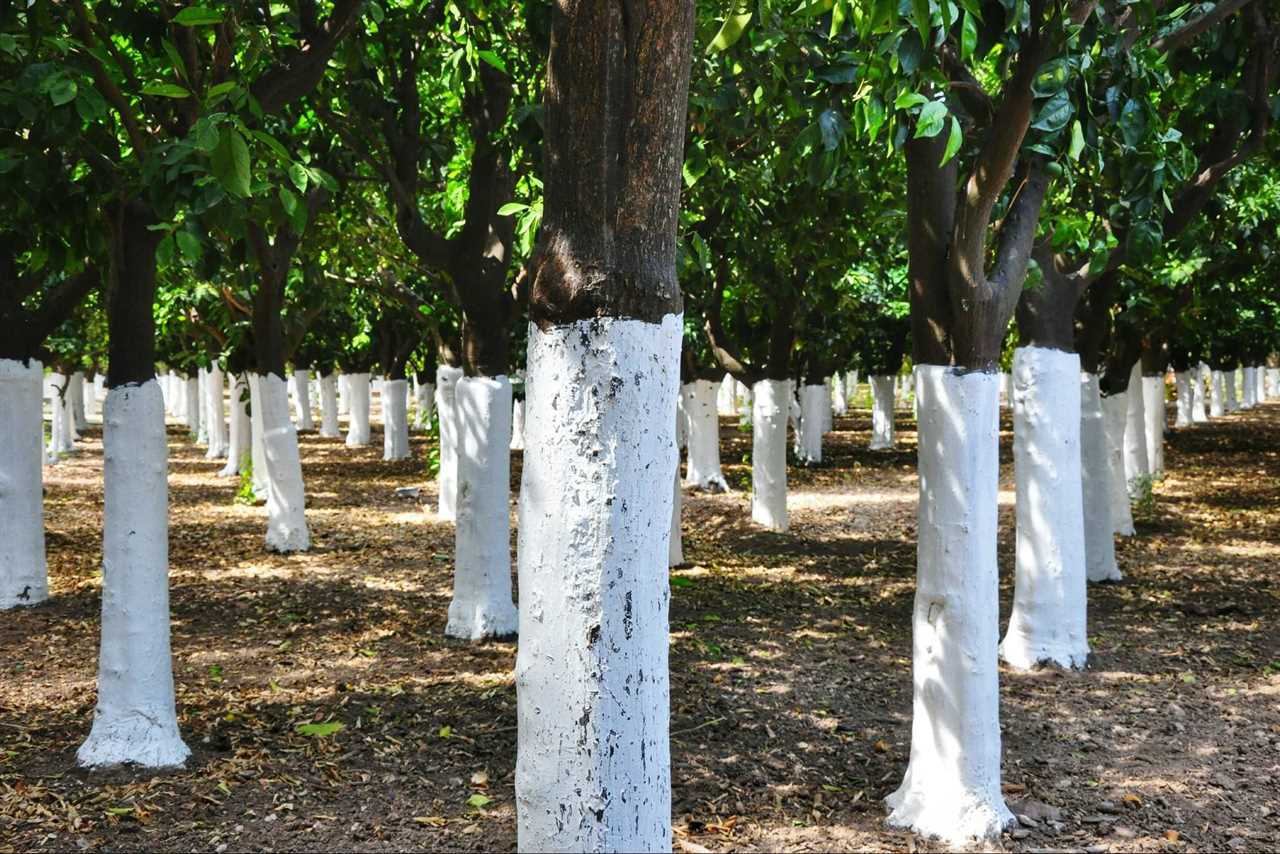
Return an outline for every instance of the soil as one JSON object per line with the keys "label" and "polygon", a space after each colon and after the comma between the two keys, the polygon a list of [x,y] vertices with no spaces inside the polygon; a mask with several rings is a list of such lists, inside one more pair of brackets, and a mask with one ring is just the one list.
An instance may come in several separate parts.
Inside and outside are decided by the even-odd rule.
{"label": "soil", "polygon": [[[88,732],[94,705],[101,572],[101,443],[94,427],[74,455],[46,471],[46,525],[53,598],[47,605],[0,615],[0,850],[513,850],[515,843],[513,780],[516,737],[512,642],[471,646],[443,638],[451,579],[452,527],[433,516],[434,486],[424,468],[431,437],[416,433],[411,462],[383,463],[380,436],[365,450],[304,434],[302,446],[314,550],[286,558],[263,551],[264,510],[234,503],[236,488],[175,425],[170,427],[171,567],[174,663],[180,726],[194,754],[185,770],[88,772],[75,767],[74,752]],[[837,420],[821,466],[790,469],[792,531],[775,535],[752,528],[746,494],[685,494],[685,567],[672,572],[672,740],[676,850],[932,850],[937,845],[886,827],[881,799],[900,783],[910,747],[910,621],[914,583],[914,423],[900,410],[898,452],[867,452],[871,415],[865,407]],[[1138,514],[1138,536],[1117,541],[1124,582],[1090,587],[1091,665],[1085,673],[1001,671],[1005,791],[1021,824],[1001,841],[1006,850],[1265,851],[1280,843],[1280,457],[1280,403],[1168,434],[1168,475]],[[1002,614],[1008,616],[1013,557],[1012,475],[1006,412],[1001,497]],[[748,480],[749,437],[724,418],[722,460],[735,490]],[[397,497],[397,487],[421,486],[420,498]]]}

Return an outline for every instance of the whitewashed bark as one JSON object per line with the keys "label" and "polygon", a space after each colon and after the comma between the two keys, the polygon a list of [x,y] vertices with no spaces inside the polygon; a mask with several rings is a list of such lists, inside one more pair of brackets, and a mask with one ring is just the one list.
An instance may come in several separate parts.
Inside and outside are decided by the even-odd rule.
{"label": "whitewashed bark", "polygon": [[338,396],[338,412],[340,416],[348,415],[350,411],[349,388],[349,374],[344,373],[340,373],[338,377],[338,384],[337,388]]}
{"label": "whitewashed bark", "polygon": [[717,411],[720,416],[732,416],[740,413],[740,403],[738,397],[735,380],[732,375],[726,374],[717,387]]}
{"label": "whitewashed bark", "polygon": [[822,396],[822,406],[821,410],[822,420],[822,433],[824,434],[832,431],[834,426],[834,413],[832,391],[830,378],[828,378],[821,384]]}
{"label": "whitewashed bark", "polygon": [[167,446],[162,395],[155,379],[110,389],[104,410],[104,487],[102,612],[97,702],[91,732],[76,754],[80,766],[97,767],[128,763],[150,768],[182,766],[190,754],[178,731],[170,643],[170,620],[168,578],[168,529]]}
{"label": "whitewashed bark", "polygon": [[1254,366],[1253,386],[1254,390],[1253,401],[1256,406],[1266,401],[1265,376],[1265,366]]}
{"label": "whitewashed bark", "polygon": [[1242,397],[1240,409],[1245,410],[1253,409],[1257,402],[1257,372],[1255,367],[1249,366],[1245,366],[1242,370]]}
{"label": "whitewashed bark", "polygon": [[1001,659],[1015,669],[1029,670],[1046,663],[1073,670],[1085,667],[1089,653],[1086,612],[1086,564],[1082,474],[1080,361],[1077,354],[1037,347],[1015,349],[1012,374],[1014,379],[1014,452],[1017,525],[1014,598],[1007,632],[1000,646]]}
{"label": "whitewashed bark", "polygon": [[751,421],[754,410],[754,393],[752,387],[734,380],[739,428],[744,430],[751,428]]}
{"label": "whitewashed bark", "polygon": [[263,430],[263,446],[268,524],[265,543],[269,550],[282,553],[305,551],[310,547],[309,534],[305,517],[305,497],[296,428],[291,418],[287,384],[283,378],[270,373],[258,377],[259,392]]}
{"label": "whitewashed bark", "polygon": [[858,392],[859,380],[857,370],[846,371],[846,398],[849,402],[849,405],[852,405]]}
{"label": "whitewashed bark", "polygon": [[249,373],[251,441],[250,445],[251,457],[251,475],[252,491],[257,500],[266,500],[268,491],[264,433],[263,406],[260,377],[257,373]]}
{"label": "whitewashed bark", "polygon": [[838,372],[833,375],[831,382],[831,386],[833,414],[840,417],[847,415],[848,407],[848,397],[849,393],[846,387],[845,376]]}
{"label": "whitewashed bark", "polygon": [[1266,377],[1269,384],[1269,388],[1266,395],[1267,399],[1273,399],[1280,396],[1280,368],[1275,368],[1269,367],[1265,369]]}
{"label": "whitewashed bark", "polygon": [[1225,385],[1223,372],[1216,370],[1210,370],[1210,417],[1222,417],[1225,413]]}
{"label": "whitewashed bark", "polygon": [[685,484],[690,487],[711,492],[728,492],[728,485],[721,470],[719,423],[716,405],[718,384],[714,381],[702,379],[683,385],[682,392],[687,432],[686,439],[688,450]]}
{"label": "whitewashed bark", "polygon": [[1228,371],[1223,371],[1223,381],[1224,391],[1223,404],[1225,412],[1229,413],[1240,410],[1239,400],[1237,396],[1237,371],[1233,369]]}
{"label": "whitewashed bark", "polygon": [[1124,474],[1129,493],[1132,498],[1138,497],[1140,482],[1151,475],[1147,450],[1147,431],[1145,409],[1145,398],[1139,362],[1133,366],[1127,393],[1128,408],[1124,436]]}
{"label": "whitewashed bark", "polygon": [[44,534],[42,481],[44,460],[42,400],[43,392],[43,365],[37,360],[21,361],[0,358],[0,610],[39,604],[48,599],[48,581]]}
{"label": "whitewashed bark", "polygon": [[106,397],[105,374],[100,370],[95,372],[92,384],[92,393],[90,397],[90,410],[96,419],[100,420],[102,413],[102,404]]}
{"label": "whitewashed bark", "polygon": [[193,441],[198,441],[200,437],[201,424],[200,411],[200,387],[198,375],[183,377],[183,422],[190,432]]}
{"label": "whitewashed bark", "polygon": [[[1080,376],[1081,388],[1081,471],[1086,577],[1089,582],[1118,581],[1123,577],[1116,562],[1114,543],[1115,527],[1112,516],[1112,487],[1119,482],[1112,469],[1113,461],[1107,436],[1106,421],[1100,396],[1098,375],[1082,371]],[[1128,511],[1127,496],[1122,487],[1119,496]]]}
{"label": "whitewashed bark", "polygon": [[433,417],[434,407],[435,384],[428,382],[424,383],[415,380],[415,428],[420,430],[429,428]]}
{"label": "whitewashed bark", "polygon": [[339,384],[339,376],[333,373],[321,377],[319,384],[321,420],[319,431],[319,436],[323,438],[337,438],[341,436],[337,395]]}
{"label": "whitewashed bark", "polygon": [[661,324],[604,317],[549,329],[529,328],[527,430],[519,529],[520,640],[516,666],[519,742],[515,781],[520,851],[670,851],[671,843],[668,645],[668,559],[672,490],[676,461],[673,436],[682,318],[668,315]]}
{"label": "whitewashed bark", "polygon": [[58,373],[52,373],[49,378],[49,394],[51,414],[50,439],[48,449],[49,457],[55,460],[62,454],[75,452],[71,429],[72,427],[70,410],[67,404],[65,391],[68,381],[68,376]]}
{"label": "whitewashed bark", "polygon": [[297,424],[297,429],[301,431],[311,431],[315,429],[315,425],[311,408],[311,373],[309,369],[296,367],[291,376],[293,402],[296,414]]}
{"label": "whitewashed bark", "polygon": [[205,458],[212,459],[225,458],[229,453],[224,395],[224,373],[215,361],[208,371],[205,378],[204,394],[207,429],[209,441]]}
{"label": "whitewashed bark", "polygon": [[348,393],[348,428],[345,441],[346,447],[363,447],[369,445],[371,440],[370,414],[371,402],[370,373],[346,374]]}
{"label": "whitewashed bark", "polygon": [[409,431],[407,407],[407,379],[385,380],[383,400],[384,446],[384,461],[398,461],[410,457],[409,444]]}
{"label": "whitewashed bark", "polygon": [[1109,454],[1111,458],[1111,496],[1110,509],[1114,535],[1131,536],[1135,534],[1126,473],[1124,447],[1129,405],[1127,392],[1105,396],[1101,398]]}
{"label": "whitewashed bark", "polygon": [[86,412],[85,377],[84,372],[76,371],[69,377],[68,400],[72,415],[72,427],[78,433],[88,429],[88,421]]}
{"label": "whitewashed bark", "polygon": [[1189,371],[1175,372],[1175,383],[1176,407],[1175,428],[1183,428],[1192,425],[1193,396],[1191,385],[1191,375]]}
{"label": "whitewashed bark", "polygon": [[246,457],[251,455],[252,430],[249,412],[249,390],[245,373],[232,375],[230,397],[229,440],[226,453],[227,463],[219,473],[219,477],[234,477],[240,474]]}
{"label": "whitewashed bark", "polygon": [[1164,437],[1166,422],[1165,389],[1165,380],[1163,375],[1142,377],[1142,386],[1144,401],[1145,446],[1147,455],[1148,471],[1152,477],[1159,479],[1164,476]]}
{"label": "whitewashed bark", "polygon": [[523,398],[513,399],[512,406],[512,421],[510,450],[524,450],[524,418],[525,406]]}
{"label": "whitewashed bark", "polygon": [[1202,363],[1192,368],[1190,380],[1192,394],[1191,417],[1193,424],[1208,421],[1206,393],[1206,385],[1210,373],[1208,367]]}
{"label": "whitewashed bark", "polygon": [[199,366],[196,377],[196,387],[198,418],[198,424],[194,431],[194,440],[196,444],[208,446],[210,441],[209,432],[209,421],[207,383],[208,370]]}
{"label": "whitewashed bark", "polygon": [[456,460],[457,482],[454,583],[446,630],[448,636],[474,641],[514,636],[517,629],[517,612],[512,600],[510,540],[510,443],[512,392],[508,377],[460,377],[454,384],[454,419],[459,429]]}
{"label": "whitewashed bark", "polygon": [[762,380],[753,385],[752,436],[752,521],[768,529],[784,533],[790,526],[786,502],[787,484],[786,435],[790,397],[790,381]]}
{"label": "whitewashed bark", "polygon": [[463,375],[463,369],[441,364],[437,369],[436,386],[436,408],[439,426],[439,450],[438,499],[437,516],[444,521],[455,521],[457,513],[458,448],[460,421],[456,403],[456,385]]}
{"label": "whitewashed bark", "polygon": [[894,388],[896,376],[870,376],[872,399],[872,433],[869,448],[873,450],[886,450],[895,448],[894,406],[895,402]]}
{"label": "whitewashed bark", "polygon": [[823,435],[827,420],[830,416],[830,406],[826,385],[806,385],[801,388],[801,399],[800,404],[801,414],[798,433],[798,457],[803,463],[816,464],[822,461]]}
{"label": "whitewashed bark", "polygon": [[1013,386],[1013,379],[1011,374],[1003,371],[998,373],[999,379],[1000,408],[1008,408],[1012,407],[1014,391]]}
{"label": "whitewashed bark", "polygon": [[920,417],[917,581],[913,620],[913,676],[914,696],[910,761],[902,786],[887,798],[889,823],[957,846],[971,839],[993,840],[1014,820],[1001,795],[998,672],[998,573],[996,560],[999,378],[995,373],[961,373],[943,366],[921,365],[915,370]]}

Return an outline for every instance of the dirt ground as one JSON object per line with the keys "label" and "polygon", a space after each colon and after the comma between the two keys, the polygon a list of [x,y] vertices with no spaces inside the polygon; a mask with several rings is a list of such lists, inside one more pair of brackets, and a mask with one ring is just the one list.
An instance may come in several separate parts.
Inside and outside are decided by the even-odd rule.
{"label": "dirt ground", "polygon": [[[94,704],[100,586],[101,446],[96,428],[77,454],[45,472],[52,601],[0,619],[0,850],[512,850],[515,845],[513,778],[516,738],[512,643],[471,646],[442,638],[451,582],[452,528],[422,510],[435,500],[423,463],[428,437],[414,435],[414,461],[384,464],[376,427],[373,447],[350,451],[338,440],[302,437],[314,551],[286,558],[263,552],[264,510],[232,503],[235,489],[175,425],[170,429],[171,563],[174,662],[180,727],[194,754],[185,771],[88,773],[75,767],[74,752],[88,732]],[[686,495],[685,553],[692,566],[672,572],[672,748],[676,850],[931,850],[931,844],[885,827],[881,799],[900,782],[908,754],[911,704],[909,623],[914,578],[914,423],[900,410],[900,451],[869,453],[869,412],[838,420],[822,467],[790,469],[792,530],[783,536],[752,529],[746,495]],[[1167,476],[1137,520],[1138,534],[1117,546],[1125,581],[1090,588],[1092,666],[1084,673],[1001,673],[1005,791],[1024,822],[1002,841],[1007,850],[1270,851],[1280,844],[1280,403],[1168,435]],[[1010,449],[1005,422],[1000,540],[1003,616],[1008,615],[1014,543]],[[748,480],[749,437],[725,418],[721,459],[735,489]],[[344,725],[328,736],[298,727],[319,721]],[[420,500],[395,496],[402,486],[422,486]]]}

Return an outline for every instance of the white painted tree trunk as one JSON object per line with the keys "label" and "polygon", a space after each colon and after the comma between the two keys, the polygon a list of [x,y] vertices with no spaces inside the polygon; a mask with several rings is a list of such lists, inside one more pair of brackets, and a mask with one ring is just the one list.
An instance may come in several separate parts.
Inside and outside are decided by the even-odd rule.
{"label": "white painted tree trunk", "polygon": [[397,380],[387,380],[384,384],[383,404],[384,442],[384,461],[398,461],[410,457],[409,442],[409,431],[407,407],[407,379]]}
{"label": "white painted tree trunk", "polygon": [[1265,378],[1265,366],[1254,366],[1254,373],[1253,383],[1254,393],[1254,404],[1258,405],[1266,401]]}
{"label": "white painted tree trunk", "polygon": [[787,481],[786,434],[790,398],[790,381],[762,380],[753,385],[752,436],[752,521],[768,529],[784,533],[789,528],[789,521],[786,503]]}
{"label": "white painted tree trunk", "polygon": [[826,385],[806,385],[801,388],[801,415],[799,427],[798,456],[801,461],[810,464],[816,464],[822,462],[822,450],[824,429],[830,414],[830,406]]}
{"label": "white painted tree trunk", "polygon": [[896,376],[870,376],[872,399],[872,433],[869,448],[873,450],[886,450],[895,448],[894,407],[895,403],[894,388]]}
{"label": "white painted tree trunk", "polygon": [[215,361],[206,374],[204,392],[206,418],[209,441],[206,459],[219,459],[228,456],[228,445],[226,416],[224,400],[224,373]]}
{"label": "white painted tree trunk", "polygon": [[[1099,375],[1084,372],[1080,374],[1081,390],[1081,473],[1086,577],[1089,582],[1117,581],[1123,578],[1115,559],[1114,540],[1115,528],[1112,517],[1112,484],[1119,482],[1112,470],[1112,462],[1099,387]],[[1128,510],[1127,497],[1122,489],[1119,496]]]}
{"label": "white painted tree trunk", "polygon": [[510,450],[524,450],[524,421],[525,403],[523,398],[513,400],[512,409],[512,430],[511,435]]}
{"label": "white painted tree trunk", "polygon": [[266,545],[269,550],[283,554],[309,550],[309,534],[305,517],[305,498],[296,427],[291,419],[287,385],[284,379],[274,374],[258,376],[263,428],[263,452],[266,469],[265,478],[268,521]]}
{"label": "white painted tree trunk", "polygon": [[44,536],[42,479],[44,458],[43,439],[43,366],[38,360],[20,361],[0,358],[0,610],[38,604],[48,599],[48,580]]}
{"label": "white painted tree trunk", "polygon": [[671,851],[668,643],[670,501],[676,463],[673,435],[682,317],[668,315],[660,325],[632,319],[599,318],[544,330],[529,326],[527,430],[519,524],[520,640],[516,666],[520,749],[516,769],[518,848],[523,851]]}
{"label": "white painted tree trunk", "polygon": [[1164,474],[1164,435],[1166,423],[1165,380],[1163,375],[1142,377],[1142,386],[1144,401],[1145,446],[1147,455],[1148,471],[1153,478],[1162,478]]}
{"label": "white painted tree trunk", "polygon": [[293,397],[293,403],[295,408],[297,421],[297,429],[301,431],[311,431],[315,429],[315,425],[311,408],[311,377],[310,370],[305,368],[295,368],[291,376]]}
{"label": "white painted tree trunk", "polygon": [[993,373],[961,373],[943,366],[921,365],[915,370],[920,413],[917,581],[913,620],[913,676],[914,696],[910,761],[902,786],[885,800],[891,811],[887,823],[957,845],[971,839],[994,840],[1014,820],[1001,795],[999,705],[997,656],[999,613],[996,549],[997,513],[999,377]]}
{"label": "white painted tree trunk", "polygon": [[227,449],[227,463],[219,473],[220,477],[234,477],[240,474],[246,456],[251,455],[252,430],[249,413],[249,391],[244,372],[232,376],[230,396],[230,410],[229,441]]}
{"label": "white painted tree trunk", "polygon": [[266,500],[268,491],[264,435],[263,404],[261,390],[260,376],[255,373],[249,373],[251,441],[250,445],[251,455],[251,473],[252,491],[257,500]]}
{"label": "white painted tree trunk", "polygon": [[1012,375],[1004,371],[998,373],[999,379],[1000,408],[1006,408],[1012,407],[1014,390]]}
{"label": "white painted tree trunk", "polygon": [[1256,368],[1249,366],[1245,366],[1242,370],[1243,377],[1242,382],[1242,398],[1240,408],[1244,410],[1253,409],[1257,402],[1256,393],[1257,384]]}
{"label": "white painted tree trunk", "polygon": [[201,427],[200,408],[200,389],[199,380],[198,376],[188,376],[183,379],[183,423],[188,429],[193,440],[198,440]]}
{"label": "white painted tree trunk", "polygon": [[670,567],[676,567],[684,564],[683,546],[681,520],[683,500],[680,474],[678,465],[674,479],[673,497],[671,519],[671,531],[669,537],[669,552],[668,563]]}
{"label": "white painted tree trunk", "polygon": [[1015,350],[1013,365],[1014,391],[1014,452],[1017,525],[1014,598],[1007,632],[1000,646],[1000,657],[1014,669],[1028,670],[1045,663],[1069,669],[1083,669],[1089,654],[1086,613],[1086,565],[1082,476],[1080,359],[1077,354],[1044,348],[1028,347]]}
{"label": "white painted tree trunk", "polygon": [[719,442],[719,423],[716,405],[718,384],[713,381],[702,379],[683,385],[682,392],[687,431],[686,440],[688,449],[685,485],[710,492],[725,492],[729,489],[721,468]]}
{"label": "white painted tree trunk", "polygon": [[95,372],[92,384],[92,393],[90,399],[90,409],[96,418],[101,419],[102,411],[102,404],[106,397],[105,374],[100,370]]}
{"label": "white painted tree trunk", "polygon": [[1192,398],[1191,417],[1193,424],[1208,421],[1206,394],[1206,383],[1209,377],[1209,368],[1202,363],[1192,368],[1190,379]]}
{"label": "white painted tree trunk", "polygon": [[1225,384],[1223,371],[1212,370],[1210,374],[1210,417],[1222,417],[1225,413]]}
{"label": "white painted tree trunk", "polygon": [[832,401],[833,413],[835,416],[844,417],[848,411],[848,398],[849,392],[846,387],[845,376],[838,372],[832,377]]}
{"label": "white painted tree trunk", "polygon": [[517,629],[517,612],[512,600],[510,538],[510,443],[512,392],[507,376],[491,377],[461,377],[453,384],[455,413],[454,420],[458,427],[456,463],[457,489],[454,586],[446,630],[448,636],[474,641],[513,636]]}
{"label": "white painted tree trunk", "polygon": [[198,412],[198,425],[194,431],[196,444],[208,446],[210,441],[209,432],[209,422],[207,383],[208,370],[200,366],[197,371],[196,380],[197,408]]}
{"label": "white painted tree trunk", "polygon": [[1145,409],[1145,397],[1140,370],[1140,363],[1135,363],[1131,373],[1127,394],[1128,408],[1124,436],[1124,468],[1126,484],[1131,498],[1137,498],[1142,491],[1141,484],[1151,475],[1146,445],[1147,431]]}
{"label": "white painted tree trunk", "polygon": [[65,390],[69,379],[65,374],[53,373],[49,379],[51,417],[50,440],[48,450],[50,458],[55,460],[62,454],[75,452],[71,430],[72,426],[69,406],[67,404]]}
{"label": "white painted tree trunk", "polygon": [[1280,397],[1280,368],[1274,368],[1268,367],[1266,370],[1266,376],[1270,384],[1270,388],[1266,395],[1270,399]]}
{"label": "white painted tree trunk", "polygon": [[751,387],[735,381],[737,411],[739,422],[739,428],[744,430],[751,428],[751,421],[754,409],[754,393]]}
{"label": "white painted tree trunk", "polygon": [[1189,371],[1175,372],[1176,414],[1174,428],[1183,428],[1192,425],[1193,396]]}
{"label": "white painted tree trunk", "polygon": [[172,670],[168,576],[168,525],[167,452],[163,400],[158,383],[153,379],[142,384],[116,387],[109,390],[104,410],[103,582],[97,704],[90,734],[76,753],[80,766],[97,767],[128,763],[150,768],[181,766],[190,754],[178,731]]}
{"label": "white painted tree trunk", "polygon": [[371,442],[370,414],[371,404],[370,373],[346,374],[348,393],[348,428],[345,441],[346,447],[365,447]]}
{"label": "white painted tree trunk", "polygon": [[344,373],[340,373],[338,377],[338,384],[337,388],[338,396],[338,412],[340,416],[348,415],[350,411],[349,388],[349,374]]}
{"label": "white painted tree trunk", "polygon": [[429,428],[433,417],[434,405],[435,385],[429,382],[424,383],[415,381],[415,428],[420,430]]}
{"label": "white painted tree trunk", "polygon": [[1237,371],[1233,369],[1228,371],[1223,372],[1224,396],[1224,410],[1228,413],[1238,411],[1240,407],[1237,395]]}
{"label": "white painted tree trunk", "polygon": [[740,408],[735,381],[731,374],[726,374],[717,387],[717,411],[720,416],[731,416],[739,414]]}
{"label": "white painted tree trunk", "polygon": [[323,438],[337,438],[341,436],[337,395],[339,384],[339,376],[331,373],[322,377],[319,382],[321,421],[319,429],[319,436]]}
{"label": "white painted tree trunk", "polygon": [[832,431],[834,426],[834,418],[833,399],[830,378],[827,378],[820,386],[822,393],[822,433],[824,434]]}
{"label": "white painted tree trunk", "polygon": [[68,400],[72,415],[72,427],[78,433],[88,429],[88,421],[86,413],[86,396],[84,391],[85,377],[84,372],[76,371],[69,377]]}
{"label": "white painted tree trunk", "polygon": [[437,516],[444,521],[455,521],[457,516],[458,471],[458,446],[460,426],[460,418],[456,403],[456,385],[463,375],[463,369],[441,364],[437,369],[436,396],[436,407],[439,424],[439,450],[438,499]]}
{"label": "white painted tree trunk", "polygon": [[1128,392],[1101,397],[1106,433],[1108,453],[1111,459],[1110,512],[1114,534],[1131,537],[1135,532],[1133,524],[1124,459],[1124,446],[1128,413]]}

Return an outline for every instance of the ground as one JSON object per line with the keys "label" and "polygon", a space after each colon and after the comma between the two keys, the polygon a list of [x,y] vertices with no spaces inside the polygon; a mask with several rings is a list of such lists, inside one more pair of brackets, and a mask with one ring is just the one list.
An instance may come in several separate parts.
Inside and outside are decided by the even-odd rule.
{"label": "ground", "polygon": [[[94,429],[78,454],[46,470],[46,511],[53,600],[0,620],[0,850],[513,850],[513,776],[515,749],[514,643],[473,646],[443,639],[451,576],[452,528],[422,510],[435,499],[424,465],[429,437],[414,436],[415,462],[382,463],[379,446],[350,451],[337,440],[302,437],[314,551],[289,558],[263,553],[264,510],[232,503],[237,486],[171,425],[171,555],[174,665],[181,730],[195,754],[182,772],[88,772],[75,768],[74,752],[89,730],[94,702],[100,581],[101,445]],[[821,467],[790,469],[792,530],[783,536],[752,529],[746,495],[685,495],[685,568],[672,572],[673,788],[676,850],[930,850],[932,844],[886,827],[881,799],[900,782],[908,755],[911,699],[909,626],[914,572],[914,423],[900,410],[900,451],[869,453],[869,411],[837,420]],[[1273,850],[1280,848],[1280,507],[1280,403],[1168,435],[1168,475],[1138,518],[1138,534],[1117,546],[1125,581],[1090,588],[1091,666],[1085,673],[1001,673],[1005,791],[1025,821],[1002,841],[1007,850],[1078,849],[1126,851]],[[1003,615],[1008,616],[1013,557],[1012,475],[1005,414],[1000,545]],[[748,480],[749,437],[723,420],[725,474],[737,490]],[[422,486],[421,498],[397,497],[396,487]]]}

